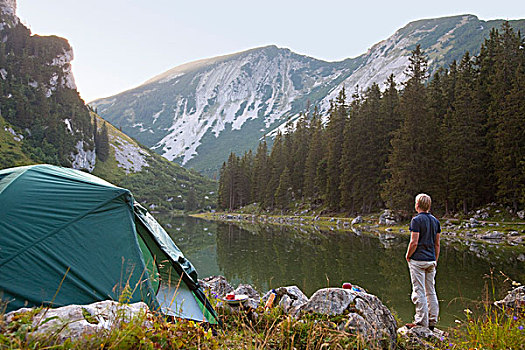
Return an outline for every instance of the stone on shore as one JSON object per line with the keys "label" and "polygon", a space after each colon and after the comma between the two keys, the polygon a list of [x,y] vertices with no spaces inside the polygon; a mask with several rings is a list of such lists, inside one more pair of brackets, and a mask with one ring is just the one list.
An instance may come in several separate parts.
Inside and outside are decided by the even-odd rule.
{"label": "stone on shore", "polygon": [[[308,302],[308,299],[304,293],[296,286],[289,286],[285,287],[280,287],[275,289],[276,297],[274,303],[278,305],[283,308],[284,312],[295,316],[303,305]],[[272,291],[268,291],[262,298],[262,301],[265,303],[268,299]]]}
{"label": "stone on shore", "polygon": [[397,334],[402,343],[409,349],[433,349],[440,348],[434,345],[444,340],[447,335],[448,334],[436,328],[432,332],[428,327],[417,326],[409,329],[408,327],[404,326],[397,330]]}
{"label": "stone on shore", "polygon": [[363,222],[363,218],[360,216],[358,216],[352,220],[351,224],[353,225],[357,224],[361,224]]}
{"label": "stone on shore", "polygon": [[31,315],[31,336],[46,338],[51,336],[55,339],[45,339],[57,343],[62,343],[67,340],[75,341],[88,335],[100,334],[102,336],[110,330],[120,326],[123,323],[128,323],[135,317],[140,315],[144,316],[142,326],[149,328],[154,326],[148,319],[149,308],[144,302],[140,302],[132,304],[121,304],[117,302],[108,300],[85,305],[70,305],[53,309],[49,308],[38,309],[24,308],[6,314],[5,319],[6,324],[13,322],[24,314]]}
{"label": "stone on shore", "polygon": [[370,343],[375,344],[384,348],[394,348],[397,336],[396,329],[396,322],[394,317],[388,308],[374,295],[364,292],[359,292],[352,289],[332,288],[321,289],[314,293],[308,302],[302,306],[299,310],[301,314],[311,312],[333,316],[338,315],[346,315],[345,320],[340,323],[338,327],[343,330],[359,334]]}
{"label": "stone on shore", "polygon": [[249,299],[244,302],[243,303],[243,307],[248,308],[256,309],[258,306],[260,302],[260,296],[259,294],[251,285],[247,284],[241,284],[234,290],[234,294],[239,295],[247,295]]}
{"label": "stone on shore", "polygon": [[229,293],[233,293],[234,289],[228,282],[224,276],[212,276],[199,280],[199,284],[201,285],[203,289],[209,291],[210,295],[214,297],[223,298]]}
{"label": "stone on shore", "polygon": [[508,309],[510,308],[517,309],[525,309],[525,286],[520,286],[508,292],[508,293],[503,300],[496,301],[494,304],[499,307],[504,307]]}

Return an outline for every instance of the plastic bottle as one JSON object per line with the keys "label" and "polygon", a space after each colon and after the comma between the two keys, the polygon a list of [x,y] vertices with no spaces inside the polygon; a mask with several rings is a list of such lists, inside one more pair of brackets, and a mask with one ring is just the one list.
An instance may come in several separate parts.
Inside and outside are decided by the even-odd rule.
{"label": "plastic bottle", "polygon": [[272,289],[272,291],[268,298],[267,302],[266,300],[265,308],[271,308],[275,299],[276,295],[276,293],[274,289]]}

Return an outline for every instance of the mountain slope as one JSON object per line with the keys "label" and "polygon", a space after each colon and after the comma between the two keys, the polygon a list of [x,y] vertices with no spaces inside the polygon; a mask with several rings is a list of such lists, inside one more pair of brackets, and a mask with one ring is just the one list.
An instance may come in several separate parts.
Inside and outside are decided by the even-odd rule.
{"label": "mountain slope", "polygon": [[[134,193],[136,199],[152,209],[163,210],[182,210],[191,207],[214,207],[216,183],[163,158],[138,143],[90,111],[78,94],[71,71],[72,49],[65,39],[53,36],[45,37],[34,35],[16,17],[16,2],[12,0],[0,0],[0,168],[4,168],[39,163],[49,163],[89,171],[117,185],[128,188]],[[109,148],[107,158],[103,162],[95,138],[94,123],[97,119],[97,135],[101,134],[104,123],[107,130],[106,144]],[[193,203],[187,203],[191,197]]]}
{"label": "mountain slope", "polygon": [[[231,151],[241,153],[256,146],[260,138],[297,116],[310,104],[319,106],[323,112],[329,108],[329,102],[344,85],[351,95],[357,85],[362,91],[373,83],[382,84],[390,74],[394,74],[398,83],[407,79],[404,73],[411,50],[419,43],[428,55],[430,71],[449,64],[452,60],[459,60],[467,49],[475,55],[492,27],[500,27],[501,21],[482,21],[472,15],[465,15],[412,22],[387,39],[375,45],[366,54],[339,62],[327,62],[296,54],[287,49],[270,46],[225,56],[195,62],[180,66],[151,79],[139,87],[114,96],[92,102],[101,116],[165,157],[209,174],[216,173]],[[525,27],[525,20],[510,22],[514,27],[523,31]]]}
{"label": "mountain slope", "polygon": [[[194,192],[196,207],[210,209],[216,206],[216,182],[197,173],[186,169],[167,160],[126,135],[110,124],[106,122],[110,146],[109,158],[102,162],[99,157],[92,173],[109,181],[132,191],[136,199],[151,210],[172,211],[189,210],[187,201],[190,196],[190,191]],[[92,116],[97,119],[97,124],[100,130],[105,121],[93,112]]]}

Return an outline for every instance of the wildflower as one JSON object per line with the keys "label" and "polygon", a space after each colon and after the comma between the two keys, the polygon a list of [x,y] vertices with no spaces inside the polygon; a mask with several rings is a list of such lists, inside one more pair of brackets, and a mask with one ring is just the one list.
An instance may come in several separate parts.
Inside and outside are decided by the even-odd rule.
{"label": "wildflower", "polygon": [[517,316],[513,316],[513,320],[516,321],[517,321],[518,317],[517,319]]}
{"label": "wildflower", "polygon": [[465,310],[464,308],[464,312],[468,315],[472,313],[472,311],[470,309],[466,308]]}
{"label": "wildflower", "polygon": [[512,285],[515,286],[521,286],[521,283],[514,281],[512,281]]}
{"label": "wildflower", "polygon": [[520,330],[523,330],[524,327],[521,325],[517,328]]}
{"label": "wildflower", "polygon": [[455,322],[455,323],[460,324],[461,324],[461,321],[456,319]]}

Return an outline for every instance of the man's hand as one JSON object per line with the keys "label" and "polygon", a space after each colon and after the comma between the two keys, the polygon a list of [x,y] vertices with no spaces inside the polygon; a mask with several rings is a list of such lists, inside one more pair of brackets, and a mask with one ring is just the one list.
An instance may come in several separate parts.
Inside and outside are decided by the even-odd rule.
{"label": "man's hand", "polygon": [[407,249],[406,258],[407,262],[410,262],[410,258],[415,251],[416,250],[419,238],[419,232],[411,232],[411,239]]}

